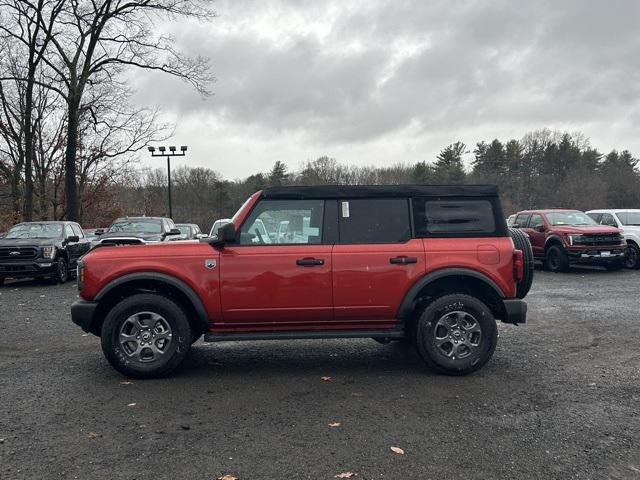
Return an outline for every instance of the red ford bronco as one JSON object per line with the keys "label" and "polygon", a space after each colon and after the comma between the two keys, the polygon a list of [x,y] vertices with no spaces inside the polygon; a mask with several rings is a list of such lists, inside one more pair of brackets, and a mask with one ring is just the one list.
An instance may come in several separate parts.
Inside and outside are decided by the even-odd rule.
{"label": "red ford bronco", "polygon": [[127,376],[142,378],[167,374],[183,361],[192,343],[204,334],[204,341],[339,338],[372,338],[384,343],[395,340],[413,343],[426,363],[441,374],[463,375],[481,368],[491,358],[497,342],[496,320],[514,324],[526,322],[526,303],[522,300],[532,284],[533,256],[525,233],[507,228],[495,186],[404,186],[334,186],[270,188],[252,195],[217,236],[199,241],[95,248],[78,264],[78,286],[81,298],[71,306],[72,320],[86,331],[101,337],[102,350],[113,367]]}

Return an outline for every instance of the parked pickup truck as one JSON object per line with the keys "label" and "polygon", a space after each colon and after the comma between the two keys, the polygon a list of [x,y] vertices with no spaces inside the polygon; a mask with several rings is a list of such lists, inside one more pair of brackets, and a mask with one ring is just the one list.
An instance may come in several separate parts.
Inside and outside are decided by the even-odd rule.
{"label": "parked pickup truck", "polygon": [[77,268],[80,298],[71,308],[72,321],[100,338],[104,354],[113,367],[129,377],[153,377],[167,374],[182,362],[194,341],[204,334],[204,341],[342,338],[373,338],[380,342],[401,341],[414,344],[425,362],[438,372],[454,375],[468,374],[482,367],[491,358],[497,343],[496,320],[517,325],[526,322],[526,303],[522,300],[531,285],[534,259],[525,233],[508,230],[495,186],[407,186],[364,186],[274,187],[253,194],[216,236],[197,242],[169,242],[143,246],[101,247],[87,254]]}
{"label": "parked pickup truck", "polygon": [[618,270],[624,267],[627,244],[621,232],[618,228],[597,224],[593,219],[581,211],[560,209],[549,209],[547,210],[530,210],[519,212],[516,217],[513,227],[520,228],[529,236],[533,249],[534,257],[542,261],[546,269],[552,272],[563,272],[568,270],[571,264],[581,264],[598,265],[611,270]]}
{"label": "parked pickup truck", "polygon": [[15,225],[9,230],[4,238],[0,239],[0,286],[6,278],[49,278],[55,283],[63,283],[67,281],[70,273],[75,273],[77,260],[90,249],[90,242],[85,236],[81,227],[76,222],[52,221],[42,221],[38,222],[26,222]]}

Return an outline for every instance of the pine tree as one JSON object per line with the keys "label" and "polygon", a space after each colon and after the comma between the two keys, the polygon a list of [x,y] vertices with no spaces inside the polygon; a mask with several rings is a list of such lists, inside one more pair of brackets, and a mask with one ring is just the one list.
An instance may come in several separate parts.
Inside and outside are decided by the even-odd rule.
{"label": "pine tree", "polygon": [[269,184],[272,186],[280,186],[286,184],[289,176],[287,172],[287,167],[285,163],[278,160],[274,164],[269,175]]}
{"label": "pine tree", "polygon": [[435,180],[441,183],[463,183],[467,179],[462,160],[462,156],[466,151],[466,145],[459,141],[446,147],[438,154],[436,162],[434,164],[434,174]]}

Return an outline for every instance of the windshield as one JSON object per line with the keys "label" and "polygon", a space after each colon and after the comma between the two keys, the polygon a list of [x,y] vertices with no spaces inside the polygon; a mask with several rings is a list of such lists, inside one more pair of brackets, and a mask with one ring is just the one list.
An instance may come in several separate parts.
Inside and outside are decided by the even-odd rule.
{"label": "windshield", "polygon": [[575,211],[568,211],[566,212],[548,212],[546,215],[549,222],[555,226],[565,225],[572,226],[587,226],[598,225],[591,217],[581,212]]}
{"label": "windshield", "polygon": [[36,223],[27,223],[25,224],[19,224],[10,229],[6,236],[7,239],[49,239],[58,238],[62,236],[63,229],[62,224]]}
{"label": "windshield", "polygon": [[131,219],[125,220],[117,221],[111,225],[108,231],[110,233],[117,233],[121,232],[128,233],[143,233],[158,234],[162,233],[162,225],[160,220],[146,219]]}
{"label": "windshield", "polygon": [[626,226],[640,226],[640,212],[618,212],[617,215],[621,223]]}

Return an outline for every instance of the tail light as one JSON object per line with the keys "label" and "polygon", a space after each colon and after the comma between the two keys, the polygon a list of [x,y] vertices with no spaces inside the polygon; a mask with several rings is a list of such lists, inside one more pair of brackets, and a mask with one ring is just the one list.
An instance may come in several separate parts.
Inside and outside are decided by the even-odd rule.
{"label": "tail light", "polygon": [[523,252],[520,250],[514,250],[513,257],[513,273],[515,281],[518,282],[522,280],[524,273],[524,263]]}

